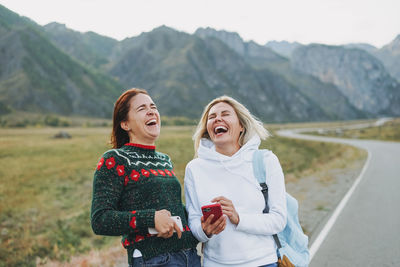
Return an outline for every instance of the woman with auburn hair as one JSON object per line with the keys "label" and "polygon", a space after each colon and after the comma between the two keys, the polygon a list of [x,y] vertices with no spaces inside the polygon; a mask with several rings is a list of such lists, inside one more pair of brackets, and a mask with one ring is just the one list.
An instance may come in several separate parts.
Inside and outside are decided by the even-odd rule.
{"label": "woman with auburn hair", "polygon": [[159,136],[161,123],[159,113],[156,106],[146,91],[141,89],[131,89],[124,92],[115,103],[113,117],[113,127],[111,139],[114,148],[104,153],[98,164],[94,175],[91,220],[92,229],[96,234],[114,236],[122,235],[122,244],[127,250],[129,266],[200,266],[200,258],[197,254],[196,247],[198,242],[192,234],[188,225],[186,212],[181,200],[181,186],[175,175],[172,163],[168,155],[156,151],[155,142]]}
{"label": "woman with auburn hair", "polygon": [[[189,225],[195,237],[204,244],[204,267],[225,266],[277,266],[277,249],[273,236],[283,230],[286,224],[286,203],[284,177],[278,158],[272,153],[265,154],[264,163],[267,167],[267,181],[269,189],[269,213],[263,213],[265,206],[265,200],[258,182],[253,173],[252,160],[253,154],[259,147],[261,140],[268,137],[268,132],[258,120],[241,104],[231,97],[223,96],[211,101],[205,108],[193,137],[195,146],[195,158],[186,166],[185,183],[186,207],[189,214]],[[211,203],[220,203],[223,215],[212,224],[213,214],[205,220],[200,208]]]}

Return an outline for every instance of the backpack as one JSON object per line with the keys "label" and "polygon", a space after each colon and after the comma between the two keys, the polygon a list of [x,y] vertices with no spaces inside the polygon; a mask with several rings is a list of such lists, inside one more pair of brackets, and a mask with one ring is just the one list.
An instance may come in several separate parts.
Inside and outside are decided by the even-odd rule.
{"label": "backpack", "polygon": [[[297,267],[308,267],[309,262],[308,237],[304,234],[298,219],[298,203],[296,199],[286,192],[287,208],[287,224],[283,231],[273,236],[278,248],[277,253],[279,260],[285,256]],[[253,170],[254,174],[261,186],[263,194],[265,198],[266,207],[262,213],[269,213],[268,200],[268,187],[266,183],[266,169],[264,161],[264,157],[265,153],[272,153],[268,150],[256,150],[253,155]]]}

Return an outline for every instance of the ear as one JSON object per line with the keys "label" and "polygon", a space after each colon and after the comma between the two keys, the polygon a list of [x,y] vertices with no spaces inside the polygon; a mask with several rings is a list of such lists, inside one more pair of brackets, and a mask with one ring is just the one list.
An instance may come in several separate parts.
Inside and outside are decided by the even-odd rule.
{"label": "ear", "polygon": [[127,121],[122,121],[120,124],[120,126],[123,130],[128,131],[130,130],[129,126]]}

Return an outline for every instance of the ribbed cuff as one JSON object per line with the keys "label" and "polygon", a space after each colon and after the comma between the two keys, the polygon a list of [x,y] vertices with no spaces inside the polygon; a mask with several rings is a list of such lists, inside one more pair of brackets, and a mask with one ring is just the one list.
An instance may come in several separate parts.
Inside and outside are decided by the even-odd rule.
{"label": "ribbed cuff", "polygon": [[198,233],[200,240],[198,241],[205,242],[206,242],[210,240],[213,236],[212,234],[209,238],[200,226],[200,231],[198,231]]}
{"label": "ribbed cuff", "polygon": [[143,230],[147,231],[148,227],[153,228],[155,227],[155,223],[154,219],[156,210],[154,209],[148,209],[146,210],[142,210],[138,211],[134,214],[132,215],[135,216],[136,214],[137,224],[137,229],[139,230]]}

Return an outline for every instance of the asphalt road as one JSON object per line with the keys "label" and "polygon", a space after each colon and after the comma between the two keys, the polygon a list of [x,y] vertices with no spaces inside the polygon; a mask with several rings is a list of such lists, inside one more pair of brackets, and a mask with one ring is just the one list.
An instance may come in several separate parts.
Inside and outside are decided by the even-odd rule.
{"label": "asphalt road", "polygon": [[368,151],[368,159],[360,175],[325,225],[310,245],[311,262],[309,267],[318,267],[333,266],[337,267],[400,266],[400,143],[368,140],[357,140],[300,135],[299,130],[278,132],[279,135],[294,138],[350,144]]}

